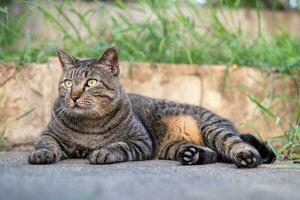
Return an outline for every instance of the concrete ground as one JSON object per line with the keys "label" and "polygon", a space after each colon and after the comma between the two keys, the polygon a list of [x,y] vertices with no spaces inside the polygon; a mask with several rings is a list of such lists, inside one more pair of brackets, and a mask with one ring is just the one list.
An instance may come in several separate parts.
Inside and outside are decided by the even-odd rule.
{"label": "concrete ground", "polygon": [[300,183],[300,165],[296,164],[282,163],[270,165],[264,165],[255,169],[237,169],[234,165],[221,163],[199,166],[181,166],[177,162],[169,161],[154,161],[132,162],[110,165],[91,165],[85,160],[71,160],[63,161],[53,165],[31,165],[27,164],[26,159],[27,154],[18,152],[0,152],[0,200],[18,199],[25,200],[56,200],[103,199],[101,200],[122,199],[129,200],[138,199],[142,200],[153,199],[157,200],[164,199],[176,200],[195,199],[199,200],[222,199],[250,199],[257,200],[261,199],[265,200],[269,199],[276,200],[291,199],[300,200],[300,194],[299,189]]}

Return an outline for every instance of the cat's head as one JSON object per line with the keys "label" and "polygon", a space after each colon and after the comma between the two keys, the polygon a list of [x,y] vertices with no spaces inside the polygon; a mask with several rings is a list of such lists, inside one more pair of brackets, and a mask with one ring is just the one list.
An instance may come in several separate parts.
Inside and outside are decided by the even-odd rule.
{"label": "cat's head", "polygon": [[57,50],[57,54],[63,69],[63,73],[59,82],[59,97],[61,106],[61,110],[74,116],[79,115],[89,117],[100,117],[111,111],[118,104],[120,97],[120,85],[118,76],[119,74],[119,68],[117,51],[113,48],[108,48],[100,58],[96,59],[81,60],[74,57],[59,49]]}

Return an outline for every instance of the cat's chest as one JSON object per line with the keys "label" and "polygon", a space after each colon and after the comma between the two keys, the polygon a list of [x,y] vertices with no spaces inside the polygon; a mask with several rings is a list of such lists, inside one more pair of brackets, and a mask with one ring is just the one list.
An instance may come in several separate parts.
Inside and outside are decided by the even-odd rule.
{"label": "cat's chest", "polygon": [[63,150],[68,154],[74,154],[78,155],[83,154],[87,154],[91,152],[93,150],[99,149],[113,142],[118,140],[119,137],[115,134],[111,132],[102,133],[96,134],[91,134],[72,131],[68,131],[68,132],[61,133],[59,137],[61,141]]}
{"label": "cat's chest", "polygon": [[75,145],[78,145],[86,148],[93,149],[97,149],[103,146],[107,143],[108,143],[109,134],[91,134],[74,132],[68,135],[69,141]]}

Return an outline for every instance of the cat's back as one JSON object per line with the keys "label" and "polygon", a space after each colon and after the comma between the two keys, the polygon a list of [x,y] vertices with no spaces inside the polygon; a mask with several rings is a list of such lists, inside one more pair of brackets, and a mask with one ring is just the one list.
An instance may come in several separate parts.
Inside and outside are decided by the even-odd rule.
{"label": "cat's back", "polygon": [[138,94],[132,93],[128,93],[128,94],[131,104],[132,109],[135,115],[137,115],[141,118],[148,118],[153,115],[153,113],[155,110],[156,103],[154,102],[158,100],[149,97]]}

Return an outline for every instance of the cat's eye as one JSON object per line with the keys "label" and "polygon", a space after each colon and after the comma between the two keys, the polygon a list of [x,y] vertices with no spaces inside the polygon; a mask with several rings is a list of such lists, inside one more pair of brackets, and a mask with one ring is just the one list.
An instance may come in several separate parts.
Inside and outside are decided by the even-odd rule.
{"label": "cat's eye", "polygon": [[89,79],[87,82],[87,86],[90,87],[92,87],[96,85],[97,84],[97,80],[95,79]]}
{"label": "cat's eye", "polygon": [[71,88],[73,86],[73,82],[70,80],[65,80],[64,83],[64,87],[67,88]]}

